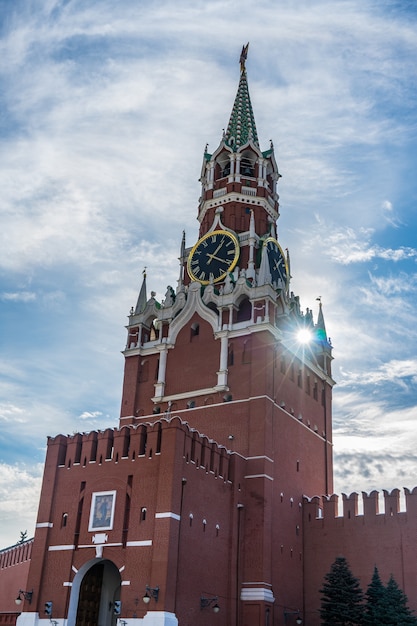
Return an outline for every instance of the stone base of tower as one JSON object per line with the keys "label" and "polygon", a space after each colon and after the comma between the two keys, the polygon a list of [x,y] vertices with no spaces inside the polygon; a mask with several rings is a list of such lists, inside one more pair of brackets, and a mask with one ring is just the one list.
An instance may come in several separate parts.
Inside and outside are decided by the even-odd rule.
{"label": "stone base of tower", "polygon": [[[178,620],[174,613],[162,611],[150,611],[142,618],[127,618],[123,619],[124,626],[178,626]],[[38,612],[28,612],[26,613],[21,613],[16,622],[17,626],[50,626],[51,620],[49,619],[40,618]],[[66,619],[54,619],[52,622],[57,626],[74,626]]]}

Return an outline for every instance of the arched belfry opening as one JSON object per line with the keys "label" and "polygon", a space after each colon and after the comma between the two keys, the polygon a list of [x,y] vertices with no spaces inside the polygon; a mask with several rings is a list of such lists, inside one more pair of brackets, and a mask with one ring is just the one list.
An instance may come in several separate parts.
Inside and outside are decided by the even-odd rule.
{"label": "arched belfry opening", "polygon": [[120,574],[114,563],[106,559],[95,558],[83,565],[77,573],[73,581],[68,614],[68,626],[116,626],[117,618],[114,612],[114,602],[120,600],[121,578]]}
{"label": "arched belfry opening", "polygon": [[245,177],[249,177],[254,178],[256,175],[256,168],[257,156],[253,151],[247,150],[243,152],[241,159],[240,170],[241,175]]}

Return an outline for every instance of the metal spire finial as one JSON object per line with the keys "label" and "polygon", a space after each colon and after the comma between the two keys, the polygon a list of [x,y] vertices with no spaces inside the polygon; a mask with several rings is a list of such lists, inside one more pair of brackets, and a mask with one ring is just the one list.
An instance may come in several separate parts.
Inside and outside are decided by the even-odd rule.
{"label": "metal spire finial", "polygon": [[249,45],[249,41],[247,44],[242,47],[242,49],[240,57],[240,64],[241,72],[243,73],[245,70],[245,64],[247,57]]}

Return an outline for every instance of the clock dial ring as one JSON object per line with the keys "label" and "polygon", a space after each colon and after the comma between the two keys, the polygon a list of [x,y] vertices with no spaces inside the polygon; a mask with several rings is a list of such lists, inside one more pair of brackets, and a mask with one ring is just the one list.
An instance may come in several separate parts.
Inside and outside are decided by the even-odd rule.
{"label": "clock dial ring", "polygon": [[280,245],[276,239],[272,237],[268,237],[264,242],[266,249],[272,281],[277,286],[280,280],[286,288],[288,284],[289,274],[287,261],[284,253]]}
{"label": "clock dial ring", "polygon": [[237,263],[240,251],[239,242],[236,236],[232,233],[222,229],[209,232],[202,236],[192,249],[189,256],[187,264],[187,270],[191,279],[199,282],[204,285],[220,282],[225,278],[227,274],[233,270]]}

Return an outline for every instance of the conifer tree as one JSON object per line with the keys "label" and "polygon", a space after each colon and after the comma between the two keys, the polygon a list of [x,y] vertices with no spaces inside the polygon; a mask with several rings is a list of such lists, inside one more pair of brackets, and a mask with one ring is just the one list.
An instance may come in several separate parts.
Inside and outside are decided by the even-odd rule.
{"label": "conifer tree", "polygon": [[357,578],[354,577],[349,568],[349,565],[344,557],[337,557],[330,570],[325,577],[325,581],[321,590],[322,597],[320,613],[323,626],[362,626],[363,622],[363,601],[364,597]]}
{"label": "conifer tree", "polygon": [[409,608],[407,596],[398,585],[392,575],[391,576],[385,590],[385,602],[386,612],[385,621],[380,623],[396,626],[402,626],[417,625],[417,619]]}
{"label": "conifer tree", "polygon": [[364,626],[379,626],[386,623],[386,613],[387,609],[386,602],[386,590],[381,580],[377,567],[375,565],[372,579],[368,587],[365,595],[366,599],[366,604],[364,616]]}
{"label": "conifer tree", "polygon": [[24,543],[27,539],[27,530],[23,531],[20,531],[20,538],[18,542],[19,543]]}

